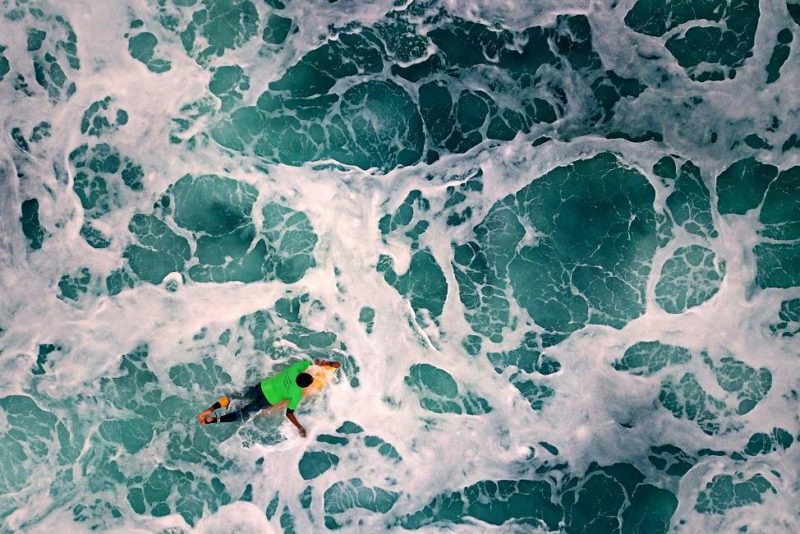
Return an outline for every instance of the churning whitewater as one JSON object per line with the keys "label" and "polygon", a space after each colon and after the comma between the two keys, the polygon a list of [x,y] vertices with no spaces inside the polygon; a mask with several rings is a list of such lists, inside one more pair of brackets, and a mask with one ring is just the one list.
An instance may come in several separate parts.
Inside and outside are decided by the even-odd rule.
{"label": "churning whitewater", "polygon": [[[530,0],[526,1],[192,0],[89,1],[0,0],[0,532],[473,532],[662,533],[666,532],[800,532],[800,349],[800,0]],[[198,424],[197,414],[216,399],[255,384],[301,360],[335,360],[342,365],[326,388],[303,399],[295,413],[309,434],[304,439],[279,409],[246,423]]]}

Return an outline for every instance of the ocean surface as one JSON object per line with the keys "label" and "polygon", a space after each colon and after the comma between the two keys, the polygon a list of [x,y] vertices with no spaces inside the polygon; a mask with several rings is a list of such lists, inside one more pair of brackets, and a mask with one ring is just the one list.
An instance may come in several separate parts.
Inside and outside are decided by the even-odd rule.
{"label": "ocean surface", "polygon": [[[797,533],[800,520],[800,0],[331,0],[0,0],[0,532],[341,532]],[[248,423],[199,426],[195,415],[219,397],[255,383],[302,357],[335,359],[343,363],[333,382],[296,412],[310,435],[305,439],[278,413]]]}

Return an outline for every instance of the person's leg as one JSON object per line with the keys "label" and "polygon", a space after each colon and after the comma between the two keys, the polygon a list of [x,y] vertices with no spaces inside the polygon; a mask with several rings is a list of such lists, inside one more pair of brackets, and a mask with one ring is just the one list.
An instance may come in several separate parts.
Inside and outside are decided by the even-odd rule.
{"label": "person's leg", "polygon": [[230,401],[228,397],[223,395],[219,398],[217,402],[214,403],[211,407],[212,411],[216,411],[217,409],[226,408],[230,405]]}
{"label": "person's leg", "polygon": [[245,392],[245,396],[249,402],[244,406],[237,410],[227,413],[216,419],[216,422],[234,422],[238,421],[245,422],[251,418],[263,409],[271,406],[264,396],[259,384],[250,388]]}
{"label": "person's leg", "polygon": [[202,412],[198,415],[198,419],[201,424],[206,424],[214,421],[214,413],[217,409],[226,408],[229,406],[230,402],[227,396],[223,395],[210,407]]}

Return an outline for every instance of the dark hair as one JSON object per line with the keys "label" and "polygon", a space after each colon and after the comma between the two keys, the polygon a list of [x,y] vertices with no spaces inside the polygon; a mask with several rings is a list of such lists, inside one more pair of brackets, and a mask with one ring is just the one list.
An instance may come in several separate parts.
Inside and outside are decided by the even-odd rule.
{"label": "dark hair", "polygon": [[299,373],[296,378],[296,384],[303,388],[310,386],[313,382],[313,378],[310,374],[306,373]]}

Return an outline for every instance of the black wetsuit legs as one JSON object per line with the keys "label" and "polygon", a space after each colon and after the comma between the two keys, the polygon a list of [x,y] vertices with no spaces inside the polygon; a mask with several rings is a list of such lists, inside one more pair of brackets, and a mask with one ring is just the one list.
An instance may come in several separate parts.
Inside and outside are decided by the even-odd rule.
{"label": "black wetsuit legs", "polygon": [[260,385],[254,385],[245,390],[241,397],[244,404],[241,408],[223,415],[216,420],[219,422],[235,422],[239,421],[244,422],[255,416],[259,412],[263,409],[272,406],[265,397],[261,389]]}

